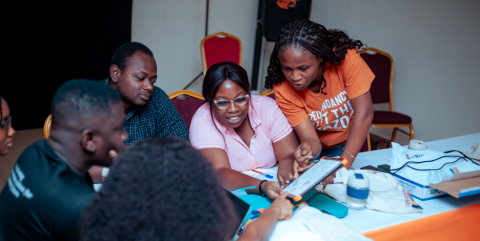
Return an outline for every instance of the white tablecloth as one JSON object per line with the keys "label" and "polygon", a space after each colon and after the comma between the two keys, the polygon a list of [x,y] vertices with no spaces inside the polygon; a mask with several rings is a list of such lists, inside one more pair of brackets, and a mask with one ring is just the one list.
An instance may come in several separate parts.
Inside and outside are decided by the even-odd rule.
{"label": "white tablecloth", "polygon": [[[469,206],[480,202],[480,194],[469,196],[458,199],[450,196],[426,201],[414,200],[425,210],[421,213],[409,214],[392,214],[369,210],[354,210],[350,209],[348,215],[341,220],[353,229],[362,233],[383,228],[394,225],[426,217],[432,215],[444,212]],[[473,134],[441,140],[427,142],[428,149],[445,152],[449,150],[470,151],[474,142],[480,142],[480,133]],[[359,153],[352,167],[358,169],[363,166],[370,165],[375,166],[383,164],[390,164],[391,148],[375,151]]]}

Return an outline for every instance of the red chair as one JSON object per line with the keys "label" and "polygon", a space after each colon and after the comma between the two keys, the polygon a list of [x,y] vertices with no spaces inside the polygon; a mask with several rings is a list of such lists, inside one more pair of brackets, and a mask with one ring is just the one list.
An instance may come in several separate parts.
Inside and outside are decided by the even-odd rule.
{"label": "red chair", "polygon": [[267,96],[275,100],[276,100],[275,95],[273,90],[268,90],[266,91],[265,91],[259,94],[261,96]]}
{"label": "red chair", "polygon": [[184,120],[188,128],[189,128],[193,117],[196,112],[200,106],[204,103],[204,99],[202,95],[191,91],[185,90],[179,90],[169,94],[169,97],[177,109],[178,112]]}
{"label": "red chair", "polygon": [[[414,138],[414,129],[412,123],[412,119],[410,116],[394,111],[393,104],[393,84],[394,62],[391,56],[387,53],[375,48],[367,48],[360,51],[361,55],[376,77],[372,83],[370,91],[372,99],[372,103],[389,103],[389,111],[374,111],[374,116],[372,122],[371,127],[384,128],[393,128],[393,132],[391,138],[392,143],[395,139],[397,130],[409,135],[410,140]],[[410,128],[408,133],[400,129],[398,129],[404,127]],[[369,51],[376,52],[373,54],[367,53]]]}
{"label": "red chair", "polygon": [[203,72],[204,77],[209,68],[214,64],[225,61],[230,61],[242,66],[242,44],[239,38],[233,35],[226,33],[222,32],[218,32],[211,35],[207,36],[202,40],[200,45],[202,58]]}

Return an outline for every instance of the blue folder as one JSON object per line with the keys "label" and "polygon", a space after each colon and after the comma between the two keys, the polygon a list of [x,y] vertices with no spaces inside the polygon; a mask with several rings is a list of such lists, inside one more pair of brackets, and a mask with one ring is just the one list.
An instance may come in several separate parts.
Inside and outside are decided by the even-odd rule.
{"label": "blue folder", "polygon": [[[300,202],[306,201],[309,206],[316,208],[323,212],[330,214],[338,218],[342,218],[348,215],[348,208],[344,205],[321,193],[313,189],[306,194],[305,194]],[[235,190],[233,193],[237,195],[241,199],[246,202],[250,205],[252,210],[256,210],[260,208],[266,209],[270,206],[271,202],[268,198],[253,194],[249,195],[240,195],[238,194],[244,192],[245,189],[250,189],[251,187]]]}

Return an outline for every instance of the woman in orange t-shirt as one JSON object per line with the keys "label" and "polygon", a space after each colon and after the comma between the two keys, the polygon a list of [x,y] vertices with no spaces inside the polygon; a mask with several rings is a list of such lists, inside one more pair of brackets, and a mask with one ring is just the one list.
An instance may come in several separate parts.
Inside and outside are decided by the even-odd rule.
{"label": "woman in orange t-shirt", "polygon": [[[274,89],[277,102],[292,126],[301,142],[295,153],[295,158],[300,166],[304,166],[311,157],[332,156],[339,156],[348,160],[345,168],[349,169],[364,142],[373,117],[373,108],[369,91],[371,83],[375,76],[358,53],[357,49],[363,46],[362,41],[350,39],[346,33],[340,30],[329,30],[319,24],[306,20],[300,20],[289,24],[284,27],[278,37],[270,59],[265,85],[266,89]],[[324,184],[333,183],[333,174],[325,180]]]}

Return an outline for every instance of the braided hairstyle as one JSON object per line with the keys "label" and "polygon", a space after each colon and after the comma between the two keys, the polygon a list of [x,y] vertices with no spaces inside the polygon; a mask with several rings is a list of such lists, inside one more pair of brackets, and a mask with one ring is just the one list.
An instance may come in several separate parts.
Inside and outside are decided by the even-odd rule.
{"label": "braided hairstyle", "polygon": [[80,236],[81,240],[186,240],[192,241],[201,240],[228,240],[236,228],[235,224],[236,217],[233,206],[212,167],[203,156],[186,141],[175,137],[168,137],[160,139],[152,139],[137,142],[125,150],[114,163],[102,188],[94,197],[91,203],[82,215]]}
{"label": "braided hairstyle", "polygon": [[[327,62],[331,64],[339,64],[344,59],[348,49],[362,48],[363,44],[360,40],[356,40],[350,39],[348,35],[343,31],[335,29],[327,29],[322,25],[305,19],[289,23],[284,27],[283,27],[277,39],[272,53],[270,59],[270,63],[267,71],[267,75],[265,83],[265,89],[273,89],[273,85],[281,83],[284,77],[281,67],[279,56],[289,47],[300,47],[307,50],[318,58],[323,58],[324,62]],[[327,85],[326,81],[323,77],[323,69],[322,72],[322,84],[321,93],[326,94],[322,91]]]}

